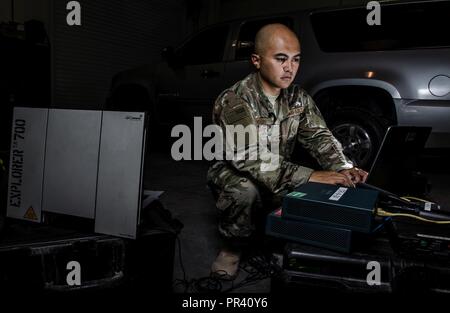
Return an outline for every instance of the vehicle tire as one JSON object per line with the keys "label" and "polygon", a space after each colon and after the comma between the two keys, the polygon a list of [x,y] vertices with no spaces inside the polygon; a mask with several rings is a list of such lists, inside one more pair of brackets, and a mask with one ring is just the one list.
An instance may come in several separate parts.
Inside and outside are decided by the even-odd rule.
{"label": "vehicle tire", "polygon": [[336,110],[328,124],[329,128],[342,145],[344,150],[345,155],[353,161],[354,165],[364,169],[369,170],[380,146],[387,128],[390,125],[389,121],[364,108],[349,107],[345,107]]}

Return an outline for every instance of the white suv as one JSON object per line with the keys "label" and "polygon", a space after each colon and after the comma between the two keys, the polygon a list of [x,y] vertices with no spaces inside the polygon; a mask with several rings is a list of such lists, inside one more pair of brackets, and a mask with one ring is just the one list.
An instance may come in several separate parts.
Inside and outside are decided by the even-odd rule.
{"label": "white suv", "polygon": [[418,1],[406,3],[389,3],[381,5],[381,26],[368,26],[366,19],[369,11],[364,7],[292,12],[263,17],[236,20],[211,26],[195,34],[176,49],[167,48],[164,52],[164,62],[122,72],[114,77],[109,102],[110,108],[119,107],[147,109],[159,125],[190,122],[196,116],[202,116],[205,124],[211,121],[212,104],[220,92],[245,76],[253,69],[248,59],[253,50],[253,39],[258,29],[268,23],[278,22],[286,24],[297,33],[301,41],[302,55],[301,65],[296,81],[314,97],[329,126],[343,145],[346,153],[358,165],[364,167],[371,163],[387,127],[393,125],[431,126],[433,129],[427,147],[450,147],[450,35],[450,1]]}

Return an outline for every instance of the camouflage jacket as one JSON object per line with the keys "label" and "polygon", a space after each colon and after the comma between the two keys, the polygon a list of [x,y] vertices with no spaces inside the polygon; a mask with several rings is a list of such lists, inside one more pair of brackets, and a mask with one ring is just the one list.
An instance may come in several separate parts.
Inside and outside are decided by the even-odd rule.
{"label": "camouflage jacket", "polygon": [[[218,169],[224,166],[232,168],[243,175],[249,177],[254,181],[265,186],[273,193],[288,189],[292,189],[300,184],[307,182],[313,170],[291,162],[290,161],[296,142],[298,142],[315,157],[321,166],[327,170],[339,171],[353,167],[352,163],[343,153],[341,144],[334,137],[327,127],[320,112],[312,99],[304,90],[293,84],[286,89],[282,89],[277,101],[278,107],[278,113],[274,112],[273,106],[263,92],[258,73],[253,73],[220,94],[215,103],[213,111],[213,121],[222,128],[224,134],[227,125],[256,125],[256,127],[264,126],[267,130],[267,145],[270,150],[271,144],[274,140],[278,140],[278,166],[262,171],[265,161],[260,158],[253,160],[249,158],[251,142],[245,145],[245,158],[238,160],[231,160],[217,161],[211,169]],[[236,144],[227,142],[228,148],[235,152],[239,149]],[[278,133],[271,131],[274,125],[278,125]]]}

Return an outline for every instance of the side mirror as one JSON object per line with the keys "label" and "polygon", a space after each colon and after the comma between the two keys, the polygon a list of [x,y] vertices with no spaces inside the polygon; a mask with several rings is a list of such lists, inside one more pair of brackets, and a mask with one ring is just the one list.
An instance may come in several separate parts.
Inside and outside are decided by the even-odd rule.
{"label": "side mirror", "polygon": [[249,60],[251,55],[254,51],[254,42],[250,41],[238,41],[236,45],[236,58],[242,60]]}
{"label": "side mirror", "polygon": [[237,46],[238,49],[250,49],[254,47],[254,42],[252,41],[238,41]]}

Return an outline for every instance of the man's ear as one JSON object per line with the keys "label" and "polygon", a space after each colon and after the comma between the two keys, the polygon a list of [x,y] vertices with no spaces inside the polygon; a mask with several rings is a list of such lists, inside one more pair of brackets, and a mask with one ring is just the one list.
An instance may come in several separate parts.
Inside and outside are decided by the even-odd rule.
{"label": "man's ear", "polygon": [[260,56],[256,54],[252,54],[251,57],[251,61],[254,66],[259,70],[260,68]]}

